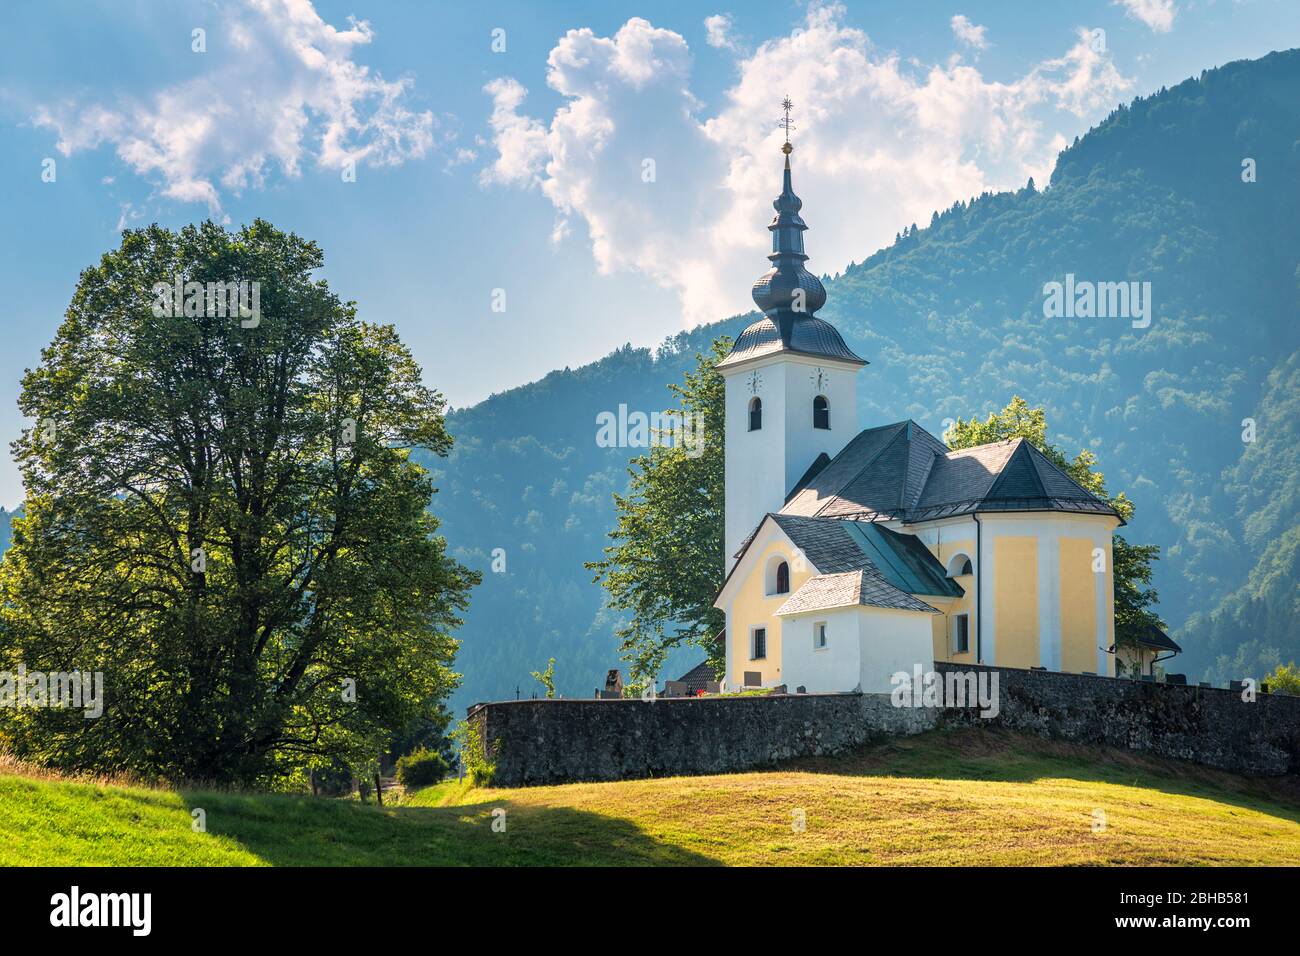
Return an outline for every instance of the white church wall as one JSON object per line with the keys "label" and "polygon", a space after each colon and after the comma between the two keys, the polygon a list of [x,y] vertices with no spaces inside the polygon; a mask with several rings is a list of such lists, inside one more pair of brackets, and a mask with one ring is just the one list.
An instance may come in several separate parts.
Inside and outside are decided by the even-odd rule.
{"label": "white church wall", "polygon": [[[861,632],[856,608],[849,607],[801,614],[785,618],[782,623],[783,673],[788,689],[793,692],[798,686],[804,686],[809,693],[829,693],[854,691],[860,679]],[[815,644],[815,628],[818,623],[826,624],[826,646],[818,649]]]}
{"label": "white church wall", "polygon": [[[802,684],[809,693],[847,692],[858,688],[867,693],[889,693],[893,688],[890,677],[899,670],[910,674],[917,663],[930,670],[934,662],[930,619],[933,615],[923,612],[860,606],[851,606],[825,611],[812,611],[786,617],[782,626],[782,681],[792,691]],[[825,622],[827,630],[827,647],[817,649],[814,640],[816,626]]]}
{"label": "white church wall", "polygon": [[[781,509],[787,489],[784,485],[785,463],[783,436],[786,417],[785,404],[786,379],[775,358],[736,370],[725,370],[726,390],[726,427],[724,459],[726,568],[730,570],[735,561],[734,555],[765,514]],[[762,401],[762,429],[748,431],[750,401],[756,396]]]}
{"label": "white church wall", "polygon": [[[784,484],[781,500],[773,510],[778,510],[784,503],[784,497],[823,451],[833,459],[858,433],[858,421],[855,398],[857,366],[825,360],[791,356],[784,361],[786,446]],[[828,399],[830,429],[814,428],[813,403],[818,394]]]}
{"label": "white church wall", "polygon": [[911,674],[915,665],[919,664],[927,671],[934,667],[931,615],[927,612],[869,607],[857,608],[861,647],[859,679],[863,693],[889,693],[894,689],[890,679],[894,673],[901,671]]}
{"label": "white church wall", "polygon": [[[833,458],[858,432],[855,392],[856,365],[825,359],[810,359],[783,353],[736,368],[723,369],[726,382],[726,429],[724,458],[726,503],[725,530],[727,570],[734,564],[734,555],[765,514],[782,509],[786,495],[822,451]],[[813,400],[819,393],[828,399],[830,410],[830,429],[813,428]],[[762,402],[762,429],[749,431],[750,401],[757,396]]]}

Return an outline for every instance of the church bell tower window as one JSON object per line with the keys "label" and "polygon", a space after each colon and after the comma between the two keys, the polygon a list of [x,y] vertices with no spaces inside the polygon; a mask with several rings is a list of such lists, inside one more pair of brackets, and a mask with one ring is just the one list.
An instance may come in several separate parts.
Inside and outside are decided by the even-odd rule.
{"label": "church bell tower window", "polygon": [[821,395],[817,395],[813,401],[813,427],[817,429],[829,430],[830,426],[829,405],[827,399]]}

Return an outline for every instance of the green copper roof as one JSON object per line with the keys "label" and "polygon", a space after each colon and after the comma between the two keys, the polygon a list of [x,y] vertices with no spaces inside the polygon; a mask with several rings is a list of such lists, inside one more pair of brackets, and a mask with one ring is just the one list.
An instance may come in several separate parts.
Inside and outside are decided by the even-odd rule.
{"label": "green copper roof", "polygon": [[877,523],[846,521],[844,527],[885,578],[893,585],[910,594],[918,594],[960,597],[965,592],[959,585],[945,574],[942,567],[922,542],[914,535],[896,533]]}

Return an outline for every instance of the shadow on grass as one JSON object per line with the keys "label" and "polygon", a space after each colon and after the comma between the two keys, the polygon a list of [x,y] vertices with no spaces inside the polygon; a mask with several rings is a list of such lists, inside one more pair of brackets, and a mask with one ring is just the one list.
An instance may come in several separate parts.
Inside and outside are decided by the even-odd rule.
{"label": "shadow on grass", "polygon": [[[229,838],[266,863],[276,866],[503,866],[526,865],[560,866],[721,865],[711,858],[654,840],[629,822],[577,810],[515,805],[508,799],[448,807],[379,807],[326,798],[188,792],[184,795],[190,807],[204,809],[208,833]],[[492,824],[504,820],[504,832],[495,831]]]}
{"label": "shadow on grass", "polygon": [[839,775],[1022,782],[1053,778],[1141,787],[1175,795],[1205,798],[1300,824],[1300,778],[1251,778],[1195,764],[1125,750],[1055,741],[993,727],[931,731],[912,737],[888,738],[836,757],[801,758],[786,765],[791,769]]}

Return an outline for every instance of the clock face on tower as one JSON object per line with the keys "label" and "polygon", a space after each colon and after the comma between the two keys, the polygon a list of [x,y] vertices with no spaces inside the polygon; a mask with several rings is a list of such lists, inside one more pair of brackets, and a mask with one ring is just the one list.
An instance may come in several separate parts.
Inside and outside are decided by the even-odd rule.
{"label": "clock face on tower", "polygon": [[752,394],[756,394],[761,390],[762,382],[761,376],[757,370],[753,370],[748,378],[748,387]]}
{"label": "clock face on tower", "polygon": [[818,392],[822,391],[829,382],[829,374],[823,369],[818,367],[810,373],[810,380]]}

